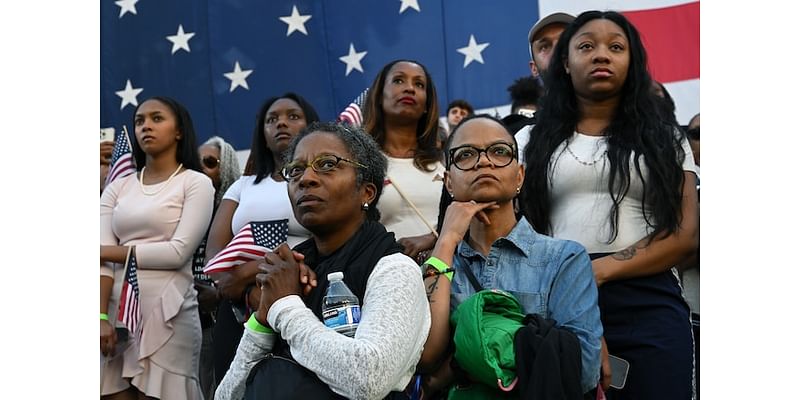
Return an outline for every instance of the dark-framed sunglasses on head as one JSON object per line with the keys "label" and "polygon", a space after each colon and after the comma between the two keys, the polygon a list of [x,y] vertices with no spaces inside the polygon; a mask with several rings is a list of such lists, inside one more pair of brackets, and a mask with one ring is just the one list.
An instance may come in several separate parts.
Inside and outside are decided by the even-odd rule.
{"label": "dark-framed sunglasses on head", "polygon": [[449,165],[454,165],[457,169],[464,170],[469,170],[474,168],[478,165],[481,154],[486,154],[487,159],[497,168],[504,167],[508,165],[517,157],[517,153],[512,144],[504,142],[496,142],[485,148],[480,148],[470,145],[462,145],[449,150]]}
{"label": "dark-framed sunglasses on head", "polygon": [[307,168],[310,167],[317,173],[327,173],[333,171],[339,163],[343,161],[359,168],[366,168],[366,166],[358,162],[340,157],[336,155],[329,154],[325,154],[317,157],[310,162],[300,161],[294,161],[289,163],[283,168],[281,172],[284,178],[288,181],[293,181],[299,179],[304,173]]}
{"label": "dark-framed sunglasses on head", "polygon": [[221,161],[217,158],[212,156],[206,156],[201,158],[201,160],[203,164],[206,168],[212,169],[218,167]]}

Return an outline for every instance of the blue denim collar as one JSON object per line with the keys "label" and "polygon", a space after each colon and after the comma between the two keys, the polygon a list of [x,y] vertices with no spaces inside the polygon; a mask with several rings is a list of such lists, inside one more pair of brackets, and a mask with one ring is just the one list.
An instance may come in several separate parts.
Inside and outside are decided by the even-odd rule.
{"label": "blue denim collar", "polygon": [[[504,243],[508,243],[510,248],[516,249],[525,257],[529,257],[529,250],[531,246],[537,239],[538,234],[523,216],[514,227],[508,236],[498,238],[492,245],[492,247],[502,247]],[[469,244],[467,240],[462,240],[458,246],[458,254],[469,259],[477,256],[484,258],[482,254],[473,249]],[[532,231],[533,235],[529,235]]]}

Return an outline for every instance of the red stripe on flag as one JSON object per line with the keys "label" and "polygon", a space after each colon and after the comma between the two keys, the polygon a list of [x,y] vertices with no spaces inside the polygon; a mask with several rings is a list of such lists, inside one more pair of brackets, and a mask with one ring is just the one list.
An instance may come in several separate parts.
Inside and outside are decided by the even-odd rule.
{"label": "red stripe on flag", "polygon": [[118,310],[117,320],[124,323],[124,312],[121,312],[126,309],[128,300],[127,292],[128,286],[123,283],[122,291],[120,295],[120,300],[119,298],[120,304]]}
{"label": "red stripe on flag", "polygon": [[636,27],[640,32],[649,60],[648,64],[653,78],[662,83],[687,80],[700,78],[700,2],[695,2],[666,8],[635,11],[627,11],[623,13]]}

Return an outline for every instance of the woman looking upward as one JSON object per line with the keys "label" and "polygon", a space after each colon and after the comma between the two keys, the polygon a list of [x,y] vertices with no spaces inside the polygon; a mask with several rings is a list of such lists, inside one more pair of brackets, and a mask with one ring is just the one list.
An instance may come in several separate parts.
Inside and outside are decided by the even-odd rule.
{"label": "woman looking upward", "polygon": [[647,66],[645,49],[635,28],[623,15],[615,12],[588,11],[582,14],[562,33],[545,77],[548,90],[542,101],[525,155],[527,169],[520,203],[523,213],[537,231],[581,243],[593,258],[592,267],[599,290],[599,304],[609,353],[631,362],[625,389],[610,391],[608,399],[689,399],[693,393],[693,348],[688,306],[683,298],[674,266],[694,252],[698,245],[698,205],[691,148],[672,118],[660,112]]}

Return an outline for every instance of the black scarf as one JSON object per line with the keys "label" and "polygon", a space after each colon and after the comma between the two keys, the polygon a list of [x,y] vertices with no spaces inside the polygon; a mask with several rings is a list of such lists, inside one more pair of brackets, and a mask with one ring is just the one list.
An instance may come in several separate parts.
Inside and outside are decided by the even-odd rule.
{"label": "black scarf", "polygon": [[[296,245],[294,250],[305,255],[304,262],[317,273],[318,285],[304,298],[304,302],[322,322],[322,301],[328,285],[327,273],[340,271],[344,273],[344,281],[362,305],[368,278],[380,258],[403,251],[401,247],[396,241],[393,233],[388,233],[380,223],[366,220],[345,244],[328,256],[320,256],[313,238]],[[258,363],[251,372],[247,381],[245,399],[308,399],[344,399],[336,394],[312,372],[293,361],[287,343],[280,337],[273,347],[272,354]],[[406,398],[402,393],[392,392],[385,399]]]}
{"label": "black scarf", "polygon": [[327,274],[340,271],[344,273],[344,282],[358,298],[362,306],[368,278],[380,258],[403,251],[403,248],[396,241],[393,233],[386,231],[383,225],[374,221],[365,221],[352,237],[341,247],[328,256],[321,256],[313,239],[309,239],[295,246],[294,250],[302,253],[305,257],[304,261],[317,275],[318,285],[304,298],[304,302],[321,321],[322,319],[322,303],[328,284]]}

